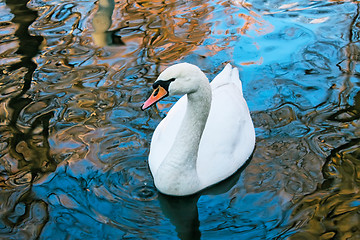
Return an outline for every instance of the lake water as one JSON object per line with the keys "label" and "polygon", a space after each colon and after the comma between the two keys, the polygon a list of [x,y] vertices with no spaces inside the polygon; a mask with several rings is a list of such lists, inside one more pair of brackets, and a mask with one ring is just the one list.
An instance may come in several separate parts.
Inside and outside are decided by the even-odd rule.
{"label": "lake water", "polygon": [[[0,239],[273,239],[360,239],[360,64],[360,3],[355,1],[281,1],[277,0],[187,1],[183,0],[149,1],[118,1],[16,0],[0,0]],[[194,196],[177,198],[160,195],[154,187],[147,160],[152,133],[177,98],[170,98],[147,111],[140,111],[141,104],[150,95],[152,83],[165,67],[184,61],[198,65],[211,80],[228,62],[239,68],[244,90],[256,129],[256,148],[250,161],[231,178]]]}

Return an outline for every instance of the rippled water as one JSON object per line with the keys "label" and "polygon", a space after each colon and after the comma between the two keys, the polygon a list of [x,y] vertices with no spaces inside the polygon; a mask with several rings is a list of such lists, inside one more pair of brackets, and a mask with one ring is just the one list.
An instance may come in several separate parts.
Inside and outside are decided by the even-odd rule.
{"label": "rippled water", "polygon": [[[360,91],[360,68],[358,62],[360,58],[360,3],[349,1],[201,1],[122,1],[102,0],[98,1],[0,0],[0,192],[0,239],[273,239],[360,239]],[[240,68],[246,98],[256,127],[257,145],[250,162],[230,179],[195,196],[179,198],[163,196],[156,191],[147,164],[147,155],[152,132],[176,99],[170,99],[145,112],[139,108],[149,94],[151,84],[165,67],[181,61],[188,61],[201,67],[211,79],[221,70],[227,61]]]}

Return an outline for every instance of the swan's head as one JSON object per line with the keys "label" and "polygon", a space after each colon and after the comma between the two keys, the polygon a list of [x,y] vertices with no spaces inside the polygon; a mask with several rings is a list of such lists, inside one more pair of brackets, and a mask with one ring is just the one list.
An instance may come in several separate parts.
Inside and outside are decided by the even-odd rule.
{"label": "swan's head", "polygon": [[159,76],[153,85],[154,90],[152,94],[148,99],[142,106],[142,110],[146,109],[167,96],[182,95],[196,92],[199,88],[201,84],[205,82],[208,84],[208,81],[204,73],[197,66],[187,63],[179,63],[171,66],[165,69]]}

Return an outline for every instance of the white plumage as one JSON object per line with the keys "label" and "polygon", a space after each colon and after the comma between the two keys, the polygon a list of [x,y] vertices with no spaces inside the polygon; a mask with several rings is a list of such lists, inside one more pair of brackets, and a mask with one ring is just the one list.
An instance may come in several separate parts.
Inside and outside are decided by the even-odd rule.
{"label": "white plumage", "polygon": [[[149,166],[154,179],[155,185],[161,193],[178,196],[192,194],[221,181],[235,173],[246,161],[251,155],[255,145],[255,132],[247,104],[242,93],[242,87],[237,68],[233,68],[229,63],[216,77],[210,84],[204,73],[196,66],[186,63],[182,63],[171,66],[162,72],[153,86],[163,85],[168,95],[186,94],[170,109],[168,114],[160,123],[155,130],[152,138],[149,157]],[[142,108],[148,108],[153,102]],[[154,89],[154,97],[158,93]]]}

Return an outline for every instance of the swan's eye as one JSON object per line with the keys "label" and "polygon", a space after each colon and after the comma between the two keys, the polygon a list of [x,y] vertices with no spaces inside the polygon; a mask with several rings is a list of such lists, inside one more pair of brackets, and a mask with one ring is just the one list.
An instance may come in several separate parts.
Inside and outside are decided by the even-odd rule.
{"label": "swan's eye", "polygon": [[156,97],[157,96],[159,92],[159,88],[157,88],[154,92],[153,96]]}

